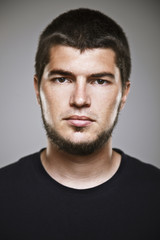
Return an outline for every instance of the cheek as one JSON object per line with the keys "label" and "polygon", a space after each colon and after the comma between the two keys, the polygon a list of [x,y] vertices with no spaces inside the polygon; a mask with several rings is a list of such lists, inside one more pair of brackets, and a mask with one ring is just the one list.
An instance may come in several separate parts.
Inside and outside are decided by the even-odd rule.
{"label": "cheek", "polygon": [[56,111],[56,102],[54,98],[54,94],[50,93],[52,92],[46,91],[44,91],[44,90],[40,92],[41,105],[43,110],[43,115],[44,113],[45,119],[49,122],[51,121],[49,120],[53,117],[51,116],[54,115],[54,111]]}
{"label": "cheek", "polygon": [[46,88],[44,88],[40,95],[43,111],[43,113],[45,117],[46,121],[48,121],[48,123],[53,124],[53,122],[58,122],[60,119],[60,115],[66,108],[67,101],[67,97],[65,91],[60,91],[50,88],[44,89]]}
{"label": "cheek", "polygon": [[102,98],[101,99],[98,104],[99,108],[97,111],[98,113],[98,110],[101,116],[101,119],[108,124],[109,122],[113,123],[115,119],[117,115],[117,114],[121,101],[121,93],[119,92],[112,94],[106,94],[103,96],[101,95]]}
{"label": "cheek", "polygon": [[120,92],[116,95],[115,96],[111,102],[111,106],[113,109],[113,111],[117,112],[121,103],[122,94]]}
{"label": "cheek", "polygon": [[110,111],[114,109],[118,109],[117,108],[119,105],[121,101],[122,93],[120,92],[122,91],[111,89],[107,91],[106,91],[96,94],[94,94],[94,100],[93,98],[94,104],[94,105],[98,104],[97,105],[99,109],[99,110],[103,108],[104,109],[106,109],[106,111]]}

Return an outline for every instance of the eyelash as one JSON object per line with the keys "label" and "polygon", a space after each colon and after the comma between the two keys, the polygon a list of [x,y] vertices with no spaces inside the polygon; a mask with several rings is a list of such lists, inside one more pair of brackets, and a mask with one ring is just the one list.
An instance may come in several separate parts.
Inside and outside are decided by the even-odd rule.
{"label": "eyelash", "polygon": [[107,80],[101,79],[98,79],[94,80],[95,83],[96,81],[98,85],[104,85],[109,83],[109,81]]}
{"label": "eyelash", "polygon": [[[100,79],[94,79],[96,80],[91,80],[90,83],[93,84],[102,85],[109,84],[109,81],[108,80]],[[72,82],[72,79],[64,78],[66,77],[59,77],[52,79],[52,81],[57,82],[62,84],[66,82]]]}
{"label": "eyelash", "polygon": [[[53,80],[60,83],[64,83],[67,79],[68,82],[68,79],[64,77],[60,77],[58,78],[54,78]],[[61,80],[62,80],[62,81],[61,82]]]}

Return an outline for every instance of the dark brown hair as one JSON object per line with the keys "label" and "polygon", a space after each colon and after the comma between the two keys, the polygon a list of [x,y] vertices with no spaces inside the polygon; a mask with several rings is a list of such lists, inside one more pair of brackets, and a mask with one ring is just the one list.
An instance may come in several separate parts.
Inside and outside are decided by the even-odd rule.
{"label": "dark brown hair", "polygon": [[126,83],[129,79],[131,68],[131,64],[130,51],[127,39],[121,27],[113,20],[107,16],[100,12],[95,10],[82,8],[78,9],[72,10],[62,14],[52,21],[44,30],[40,36],[39,43],[36,55],[35,62],[35,73],[38,77],[39,87],[45,66],[49,63],[50,57],[50,48],[54,45],[59,45],[70,46],[78,49],[82,52],[87,49],[100,48],[109,48],[113,49],[116,54],[116,63],[119,69],[121,74],[122,86],[124,87]]}

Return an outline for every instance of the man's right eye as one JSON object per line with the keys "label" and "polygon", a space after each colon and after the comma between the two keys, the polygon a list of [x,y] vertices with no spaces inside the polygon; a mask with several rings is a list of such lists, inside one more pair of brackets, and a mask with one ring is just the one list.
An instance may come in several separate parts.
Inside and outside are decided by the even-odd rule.
{"label": "man's right eye", "polygon": [[66,83],[70,81],[66,78],[64,77],[57,77],[53,78],[50,80],[56,83]]}

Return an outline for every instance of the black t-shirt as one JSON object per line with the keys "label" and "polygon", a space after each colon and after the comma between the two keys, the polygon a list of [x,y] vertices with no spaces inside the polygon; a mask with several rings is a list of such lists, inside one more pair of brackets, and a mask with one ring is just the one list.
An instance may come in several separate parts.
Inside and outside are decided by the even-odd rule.
{"label": "black t-shirt", "polygon": [[17,162],[1,169],[0,172],[0,239],[5,240],[15,239],[16,240],[72,240],[125,240],[160,239],[160,170],[153,166],[144,163],[121,152],[122,158],[119,169],[111,179],[100,185],[89,189],[80,190],[67,187],[60,184],[50,177],[44,169],[40,160],[40,152],[39,152],[23,158]]}

